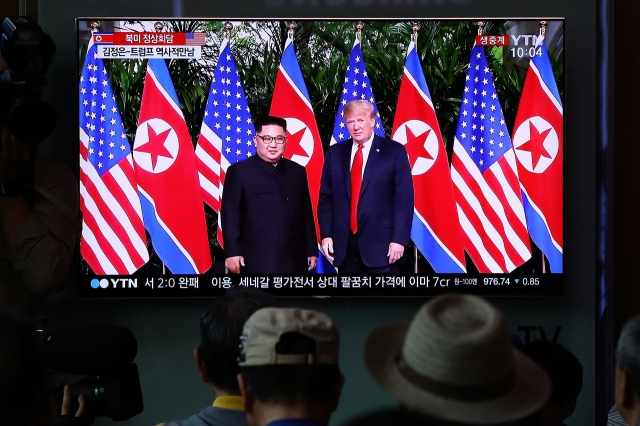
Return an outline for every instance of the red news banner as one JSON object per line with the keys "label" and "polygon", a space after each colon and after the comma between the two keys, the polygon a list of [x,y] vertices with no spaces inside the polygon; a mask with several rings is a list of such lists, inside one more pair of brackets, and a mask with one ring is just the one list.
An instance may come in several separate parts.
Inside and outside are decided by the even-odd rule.
{"label": "red news banner", "polygon": [[476,38],[476,45],[483,46],[509,46],[510,40],[508,35],[477,35]]}
{"label": "red news banner", "polygon": [[191,59],[199,59],[201,55],[201,46],[205,45],[205,32],[186,33],[182,32],[178,33],[168,32],[159,33],[155,32],[115,32],[113,33],[93,33],[93,42],[98,45],[98,57],[103,59],[162,58]]}

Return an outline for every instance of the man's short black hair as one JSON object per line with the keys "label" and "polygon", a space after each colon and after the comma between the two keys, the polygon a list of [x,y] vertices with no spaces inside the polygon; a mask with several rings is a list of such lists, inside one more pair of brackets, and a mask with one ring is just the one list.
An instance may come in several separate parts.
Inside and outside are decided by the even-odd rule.
{"label": "man's short black hair", "polygon": [[238,367],[237,362],[240,352],[239,343],[245,321],[257,310],[265,307],[280,306],[279,302],[270,294],[250,288],[242,287],[233,287],[226,292],[224,297],[214,300],[205,311],[201,317],[200,326],[201,340],[200,347],[206,369],[214,386],[224,391],[239,395],[240,391],[237,382]]}
{"label": "man's short black hair", "polygon": [[561,407],[574,398],[578,396],[582,388],[583,380],[583,369],[579,360],[567,349],[559,344],[540,339],[524,344],[521,351],[531,358],[543,368],[550,376],[552,383],[552,392],[548,402],[557,406]]}
{"label": "man's short black hair", "polygon": [[286,134],[287,127],[287,123],[285,119],[280,117],[274,116],[267,116],[257,119],[254,124],[256,132],[259,133],[262,131],[262,126],[273,125],[277,125],[283,128]]}
{"label": "man's short black hair", "polygon": [[1,423],[14,425],[27,424],[27,419],[40,416],[45,400],[53,394],[45,362],[37,343],[36,331],[33,326],[25,321],[5,312],[0,312],[0,413]]}
{"label": "man's short black hair", "polygon": [[[309,365],[273,365],[240,367],[240,371],[245,381],[252,389],[257,400],[264,404],[294,406],[307,402],[329,402],[334,396],[340,381],[341,374],[338,365],[317,364]],[[277,354],[307,354],[316,352],[316,343],[314,339],[296,332],[287,332],[282,335],[276,349]]]}

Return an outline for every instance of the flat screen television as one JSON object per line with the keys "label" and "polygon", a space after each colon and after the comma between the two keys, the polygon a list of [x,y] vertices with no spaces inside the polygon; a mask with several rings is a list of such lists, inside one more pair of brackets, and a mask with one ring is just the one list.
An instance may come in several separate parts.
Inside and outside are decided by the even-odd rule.
{"label": "flat screen television", "polygon": [[[78,73],[79,169],[83,228],[80,246],[79,289],[80,298],[207,297],[219,295],[233,285],[251,286],[283,297],[402,297],[431,296],[450,291],[499,296],[564,296],[563,251],[563,185],[564,19],[542,19],[316,20],[274,20],[79,18],[77,22]],[[224,244],[236,216],[219,212],[241,196],[225,185],[229,167],[257,156],[262,135],[255,131],[254,121],[271,115],[286,119],[285,157],[305,168],[318,252],[317,266],[307,273],[280,272],[277,260],[266,273],[230,274],[224,266],[232,243]],[[322,239],[327,236],[326,213],[336,208],[339,187],[329,191],[331,147],[340,144],[352,145],[352,163],[357,149],[350,137],[356,124],[344,122],[344,106],[355,100],[367,102],[374,110],[369,128],[375,135],[403,145],[398,167],[407,177],[383,182],[385,162],[376,160],[379,149],[373,143],[365,159],[360,185],[393,194],[372,209],[378,212],[396,208],[400,193],[409,194],[407,238],[398,273],[343,274],[322,251]],[[386,244],[398,223],[393,220],[367,224],[374,237],[369,247],[360,242],[360,252],[375,246],[377,234]],[[296,237],[306,233],[279,217],[269,235]],[[259,251],[275,250],[270,240],[255,248]],[[239,232],[249,233],[247,222],[238,218]],[[350,187],[349,171],[344,171],[345,188]],[[362,221],[362,188],[357,220]],[[272,201],[264,197],[265,216]]]}

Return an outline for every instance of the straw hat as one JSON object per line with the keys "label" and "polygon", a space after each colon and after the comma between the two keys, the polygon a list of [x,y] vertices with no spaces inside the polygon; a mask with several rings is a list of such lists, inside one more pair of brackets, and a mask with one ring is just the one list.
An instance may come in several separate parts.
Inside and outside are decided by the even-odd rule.
{"label": "straw hat", "polygon": [[507,324],[499,311],[486,301],[476,296],[450,294],[435,298],[423,305],[410,324],[387,325],[376,330],[368,337],[365,347],[365,361],[370,373],[379,385],[400,403],[413,410],[428,416],[448,421],[481,425],[506,422],[525,417],[538,411],[549,398],[552,383],[545,371],[530,359],[511,346]]}

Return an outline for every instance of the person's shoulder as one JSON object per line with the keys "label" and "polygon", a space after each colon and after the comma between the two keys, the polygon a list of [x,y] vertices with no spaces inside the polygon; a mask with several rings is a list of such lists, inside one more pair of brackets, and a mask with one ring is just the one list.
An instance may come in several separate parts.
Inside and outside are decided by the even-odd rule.
{"label": "person's shoulder", "polygon": [[294,161],[286,158],[283,158],[279,161],[283,161],[287,165],[285,167],[289,168],[294,171],[299,173],[301,172],[305,172],[306,174],[306,170],[305,167]]}
{"label": "person's shoulder", "polygon": [[342,150],[346,150],[345,151],[349,150],[353,143],[353,141],[351,138],[347,140],[342,142],[338,142],[332,145],[327,149],[327,153],[333,153],[338,152]]}
{"label": "person's shoulder", "polygon": [[253,157],[253,156],[244,160],[230,165],[227,170],[227,174],[228,174],[230,170],[234,170],[236,172],[241,172],[245,170],[247,170],[255,168],[257,156]]}
{"label": "person's shoulder", "polygon": [[164,426],[221,426],[228,425],[245,426],[247,425],[245,411],[226,409],[214,406],[208,406],[199,413],[183,420],[172,421],[164,424]]}
{"label": "person's shoulder", "polygon": [[376,135],[375,138],[379,140],[382,146],[388,146],[392,148],[393,149],[404,149],[404,145],[399,142],[389,138],[385,137],[381,137]]}

